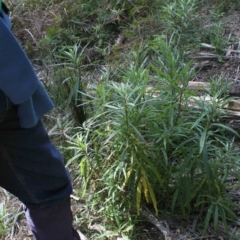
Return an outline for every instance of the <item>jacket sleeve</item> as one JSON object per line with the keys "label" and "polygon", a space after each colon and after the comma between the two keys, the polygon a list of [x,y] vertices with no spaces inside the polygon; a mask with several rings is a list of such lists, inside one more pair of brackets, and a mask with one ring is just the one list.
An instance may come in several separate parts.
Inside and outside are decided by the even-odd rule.
{"label": "jacket sleeve", "polygon": [[0,18],[0,88],[11,100],[14,104],[18,104],[22,103],[28,99],[35,91],[39,85],[39,81],[32,66],[32,65],[24,52],[22,48],[10,30],[11,24],[7,14],[2,11]]}

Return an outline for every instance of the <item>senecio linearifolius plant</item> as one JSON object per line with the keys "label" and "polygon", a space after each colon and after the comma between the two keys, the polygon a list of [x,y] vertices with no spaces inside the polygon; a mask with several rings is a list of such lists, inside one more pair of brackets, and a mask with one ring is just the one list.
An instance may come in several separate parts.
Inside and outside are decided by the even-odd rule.
{"label": "senecio linearifolius plant", "polygon": [[[82,180],[82,193],[95,191],[94,198],[98,199],[101,211],[112,221],[116,221],[116,214],[119,221],[128,221],[130,215],[135,213],[140,214],[142,204],[147,203],[152,204],[153,208],[157,214],[164,211],[181,214],[186,217],[194,211],[204,217],[204,230],[206,230],[210,220],[214,221],[214,229],[217,230],[219,219],[227,226],[227,219],[235,219],[234,206],[229,197],[224,183],[230,174],[236,176],[239,168],[237,155],[232,136],[238,136],[234,130],[220,122],[224,113],[221,107],[229,101],[222,95],[221,86],[219,86],[219,91],[214,91],[211,102],[197,100],[189,105],[191,97],[197,93],[187,89],[188,82],[192,79],[195,74],[190,62],[184,63],[184,54],[178,51],[177,43],[173,36],[169,41],[159,36],[155,36],[148,46],[153,53],[150,60],[146,58],[140,63],[134,60],[129,63],[129,67],[122,73],[120,82],[112,81],[108,78],[92,85],[84,95],[88,101],[91,117],[85,121],[76,136],[75,140],[71,141],[71,147],[75,152],[75,159],[79,159],[79,167]],[[217,97],[221,93],[221,100]]]}
{"label": "senecio linearifolius plant", "polygon": [[170,32],[174,31],[174,30],[182,34],[189,30],[189,27],[192,26],[192,21],[197,18],[196,17],[196,12],[199,1],[197,0],[174,0],[170,1],[167,1],[163,7],[161,11],[162,17],[162,21],[166,28],[170,30]]}

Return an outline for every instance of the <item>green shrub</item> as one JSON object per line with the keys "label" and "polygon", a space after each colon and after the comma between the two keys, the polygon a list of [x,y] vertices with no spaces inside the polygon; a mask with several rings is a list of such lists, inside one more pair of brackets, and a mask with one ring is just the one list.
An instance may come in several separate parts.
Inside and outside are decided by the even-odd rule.
{"label": "green shrub", "polygon": [[232,140],[226,134],[231,133],[238,135],[229,127],[221,123],[223,114],[222,107],[229,101],[224,97],[218,100],[219,95],[223,91],[214,91],[211,103],[198,100],[189,106],[190,99],[194,92],[187,90],[187,85],[194,75],[194,70],[189,63],[183,64],[184,55],[179,52],[172,39],[168,43],[160,37],[156,37],[153,48],[156,56],[151,64],[151,70],[154,77],[151,81],[152,88],[148,89],[150,71],[146,59],[140,64],[134,61],[129,64],[129,69],[125,70],[121,82],[105,81],[92,85],[89,89],[88,94],[83,93],[87,98],[92,117],[88,119],[80,129],[70,148],[75,151],[75,157],[71,161],[78,159],[83,193],[94,191],[103,211],[112,212],[117,211],[122,222],[126,221],[127,213],[134,213],[133,208],[139,214],[143,202],[152,204],[156,212],[168,211],[181,214],[186,217],[193,212],[197,212],[205,217],[205,231],[210,219],[214,219],[214,227],[217,231],[219,217],[227,227],[227,218],[236,219],[232,207],[234,206],[229,197],[224,184],[229,174],[236,174],[238,161]]}

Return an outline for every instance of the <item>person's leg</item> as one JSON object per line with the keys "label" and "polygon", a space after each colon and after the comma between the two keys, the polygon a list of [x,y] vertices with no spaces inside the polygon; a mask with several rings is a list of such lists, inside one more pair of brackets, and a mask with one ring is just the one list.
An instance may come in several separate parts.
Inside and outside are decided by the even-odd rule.
{"label": "person's leg", "polygon": [[[61,156],[57,149],[51,143],[47,133],[40,120],[35,127],[28,129],[24,129],[20,127],[17,111],[17,106],[15,106],[0,92],[0,107],[0,186],[4,188],[19,198],[24,203],[27,220],[36,240],[69,240],[78,239],[73,237],[72,220],[69,197],[71,193],[72,189],[68,174],[66,170]],[[5,98],[6,111],[1,109]]]}
{"label": "person's leg", "polygon": [[37,240],[54,240],[52,239],[58,240],[62,239],[66,240],[70,239],[73,240],[72,217],[70,209],[70,200],[69,198],[64,201],[50,207],[42,208],[36,208],[28,207],[30,208],[25,207],[25,214],[30,228],[34,235]]}

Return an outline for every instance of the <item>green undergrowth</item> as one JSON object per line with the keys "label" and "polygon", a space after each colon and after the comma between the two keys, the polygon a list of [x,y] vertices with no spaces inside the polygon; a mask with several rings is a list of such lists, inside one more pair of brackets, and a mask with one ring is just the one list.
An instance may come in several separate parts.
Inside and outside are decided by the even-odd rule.
{"label": "green undergrowth", "polygon": [[[86,202],[75,217],[75,222],[82,226],[82,231],[92,239],[115,239],[120,236],[126,239],[135,239],[137,224],[140,219],[142,206],[147,205],[158,216],[169,214],[181,215],[186,219],[193,214],[198,215],[198,225],[204,235],[207,231],[208,227],[212,222],[214,231],[218,232],[221,222],[229,231],[229,223],[236,220],[237,206],[232,202],[225,184],[229,177],[239,178],[238,148],[234,142],[240,136],[228,126],[223,108],[229,101],[227,78],[224,74],[208,80],[212,88],[205,93],[206,98],[211,97],[211,102],[192,98],[198,96],[198,92],[187,89],[188,82],[194,78],[196,71],[188,57],[190,53],[196,52],[202,42],[215,46],[215,53],[221,55],[232,39],[224,35],[224,24],[220,21],[230,9],[240,8],[238,1],[162,0],[134,0],[128,1],[116,0],[88,1],[84,0],[52,1],[21,0],[16,3],[8,2],[13,14],[13,30],[33,62],[43,73],[42,80],[57,108],[46,119],[52,137],[63,153],[68,168],[79,176],[74,191]],[[208,27],[203,20],[210,15],[212,23]],[[88,228],[93,225],[103,226],[97,232]]]}
{"label": "green undergrowth", "polygon": [[[89,116],[70,143],[71,147],[67,148],[74,150],[74,156],[68,163],[78,160],[80,175],[82,180],[81,189],[82,196],[86,196],[89,191],[95,193],[90,200],[99,203],[99,213],[111,220],[117,222],[128,222],[131,214],[140,214],[142,204],[150,204],[157,215],[166,212],[179,214],[185,217],[197,212],[203,219],[203,232],[207,230],[210,221],[214,221],[214,230],[218,231],[219,219],[228,228],[227,219],[236,220],[235,211],[237,207],[231,200],[224,183],[230,175],[238,178],[239,163],[238,156],[238,149],[234,144],[234,136],[239,137],[235,131],[221,122],[224,117],[223,107],[229,100],[226,96],[226,89],[221,79],[215,79],[212,83],[214,91],[208,93],[212,95],[212,103],[200,100],[189,106],[190,99],[197,92],[187,90],[187,84],[195,74],[190,62],[183,63],[184,56],[179,52],[173,39],[167,41],[158,36],[153,42],[154,56],[151,62],[146,57],[143,61],[139,61],[137,53],[133,53],[133,57],[128,68],[119,72],[118,77],[120,81],[116,82],[109,79],[108,74],[104,75],[102,81],[88,85],[88,91],[82,92],[85,104],[85,108]],[[119,230],[118,234],[124,233]],[[221,95],[221,101],[218,100]]]}

